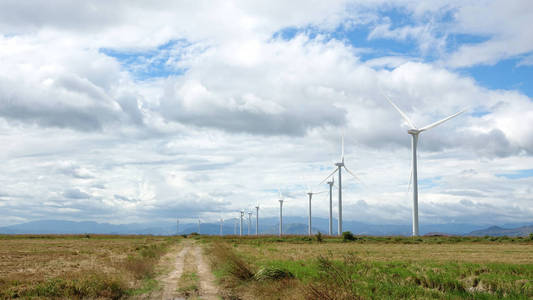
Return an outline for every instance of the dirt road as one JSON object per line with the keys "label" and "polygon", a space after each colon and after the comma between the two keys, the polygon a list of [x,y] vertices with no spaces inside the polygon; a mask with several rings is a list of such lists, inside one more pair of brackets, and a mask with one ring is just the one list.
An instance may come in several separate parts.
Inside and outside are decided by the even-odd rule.
{"label": "dirt road", "polygon": [[196,244],[194,240],[186,239],[181,243],[181,250],[177,249],[168,254],[171,258],[172,270],[167,274],[159,278],[162,285],[161,295],[152,295],[154,299],[172,300],[181,299],[203,299],[207,300],[216,299],[220,299],[218,296],[218,290],[216,285],[214,276],[211,271],[206,259],[203,254],[201,247]]}

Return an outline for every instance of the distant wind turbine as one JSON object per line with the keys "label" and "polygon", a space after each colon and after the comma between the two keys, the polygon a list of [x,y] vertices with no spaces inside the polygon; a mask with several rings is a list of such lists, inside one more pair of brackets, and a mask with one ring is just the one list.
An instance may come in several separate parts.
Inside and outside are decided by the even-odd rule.
{"label": "distant wind turbine", "polygon": [[239,235],[242,236],[243,232],[243,220],[244,212],[242,209],[240,212],[240,230]]}
{"label": "distant wind turbine", "polygon": [[223,218],[220,218],[220,236],[224,235],[223,234],[223,222],[224,222]]}
{"label": "distant wind turbine", "polygon": [[279,200],[278,200],[280,204],[279,222],[279,236],[280,238],[283,234],[283,218],[282,209],[284,200],[283,198],[280,190],[278,190],[279,192]]}
{"label": "distant wind turbine", "polygon": [[312,196],[318,194],[323,193],[326,191],[316,192],[313,193],[310,187],[308,185],[308,191],[307,193],[309,201],[308,206],[308,235],[311,236],[312,234],[312,210],[311,208]]}
{"label": "distant wind turbine", "polygon": [[259,234],[259,210],[260,206],[259,208],[259,203],[258,201],[255,207],[256,209],[256,236],[260,235]]}
{"label": "distant wind turbine", "polygon": [[328,179],[333,176],[338,171],[338,233],[339,237],[342,233],[342,177],[341,172],[343,168],[352,176],[357,180],[362,183],[362,181],[351,171],[345,166],[344,159],[344,136],[342,136],[341,141],[341,162],[335,163],[336,169],[323,180],[320,184],[324,183]]}
{"label": "distant wind turbine", "polygon": [[253,211],[249,211],[248,214],[248,236],[251,235],[251,218],[253,213],[251,212]]}
{"label": "distant wind turbine", "polygon": [[198,219],[198,234],[201,234],[201,221],[202,220]]}
{"label": "distant wind turbine", "polygon": [[[408,124],[411,128],[406,132],[412,136],[412,169],[411,173],[413,182],[413,193],[412,234],[414,236],[419,236],[418,211],[418,194],[417,171],[417,151],[418,137],[420,133],[426,131],[435,127],[443,123],[448,120],[457,116],[465,111],[465,109],[454,114],[439,121],[433,123],[421,128],[417,128],[417,127],[398,106],[393,103],[389,98],[390,97],[385,96],[387,100],[399,113],[402,117]],[[409,185],[411,182],[410,178]]]}
{"label": "distant wind turbine", "polygon": [[329,234],[331,237],[332,233],[332,191],[334,183],[334,177],[332,176],[330,180],[326,181],[329,186]]}

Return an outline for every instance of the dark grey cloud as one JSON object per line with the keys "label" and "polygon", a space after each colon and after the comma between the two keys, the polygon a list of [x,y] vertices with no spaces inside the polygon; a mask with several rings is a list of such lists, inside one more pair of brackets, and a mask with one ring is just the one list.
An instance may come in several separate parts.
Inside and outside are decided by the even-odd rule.
{"label": "dark grey cloud", "polygon": [[247,133],[263,135],[279,135],[302,136],[306,134],[308,130],[319,127],[334,126],[343,126],[346,122],[346,110],[335,106],[322,103],[307,103],[300,105],[295,105],[290,103],[282,104],[284,107],[283,111],[278,113],[270,113],[253,110],[241,110],[212,106],[208,109],[199,111],[191,111],[182,105],[182,101],[179,97],[167,98],[162,100],[161,114],[169,120],[184,124],[202,127],[209,127],[236,133]]}

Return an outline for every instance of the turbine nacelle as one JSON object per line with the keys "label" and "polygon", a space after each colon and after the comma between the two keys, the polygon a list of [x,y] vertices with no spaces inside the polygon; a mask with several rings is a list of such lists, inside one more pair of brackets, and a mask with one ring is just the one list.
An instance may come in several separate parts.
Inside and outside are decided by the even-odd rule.
{"label": "turbine nacelle", "polygon": [[335,166],[339,167],[343,167],[344,165],[344,161],[336,163],[335,162]]}
{"label": "turbine nacelle", "polygon": [[418,135],[421,131],[422,130],[414,129],[410,129],[406,132],[409,134],[414,135]]}

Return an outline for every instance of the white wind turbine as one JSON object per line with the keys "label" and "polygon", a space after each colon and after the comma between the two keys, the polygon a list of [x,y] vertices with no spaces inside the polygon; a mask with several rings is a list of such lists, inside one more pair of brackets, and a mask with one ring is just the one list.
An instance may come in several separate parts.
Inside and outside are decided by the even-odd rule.
{"label": "white wind turbine", "polygon": [[255,207],[256,209],[256,236],[260,235],[259,234],[259,207],[260,209],[259,204],[258,201]]}
{"label": "white wind turbine", "polygon": [[239,235],[242,236],[243,232],[243,220],[244,212],[242,209],[240,212],[240,222]]}
{"label": "white wind turbine", "polygon": [[341,141],[341,162],[335,163],[336,169],[323,180],[320,184],[324,183],[328,179],[333,176],[337,171],[338,173],[338,228],[338,236],[342,235],[342,176],[341,172],[343,168],[352,176],[357,180],[362,183],[362,181],[351,171],[345,166],[344,161],[344,136],[342,136]]}
{"label": "white wind turbine", "polygon": [[224,222],[223,218],[220,218],[220,236],[224,235],[223,234],[223,222]]}
{"label": "white wind turbine", "polygon": [[334,177],[332,176],[327,182],[327,183],[329,186],[329,234],[331,237],[332,233],[332,191],[334,183]]}
{"label": "white wind turbine", "polygon": [[311,207],[312,197],[313,195],[320,194],[325,192],[327,191],[316,192],[312,192],[311,188],[308,185],[308,191],[307,193],[309,202],[308,203],[308,235],[311,236],[312,234],[312,211]]}
{"label": "white wind turbine", "polygon": [[201,221],[199,217],[198,222],[198,234],[201,234]]}
{"label": "white wind turbine", "polygon": [[279,194],[279,200],[278,200],[280,204],[279,222],[279,237],[281,237],[283,233],[283,218],[282,209],[284,200],[282,196],[281,192],[278,188]]}
{"label": "white wind turbine", "polygon": [[[467,109],[465,109],[454,114],[441,120],[428,125],[421,128],[417,128],[417,127],[398,106],[393,103],[389,98],[390,97],[385,96],[387,100],[399,113],[402,117],[408,124],[411,128],[406,132],[412,136],[412,168],[411,175],[413,182],[413,195],[412,232],[413,236],[419,236],[418,211],[418,194],[417,171],[417,150],[418,138],[419,134],[423,132],[433,128],[458,115],[464,112]],[[411,178],[408,183],[411,184]]]}
{"label": "white wind turbine", "polygon": [[248,236],[252,235],[251,234],[251,218],[253,213],[251,212],[253,211],[248,211]]}

